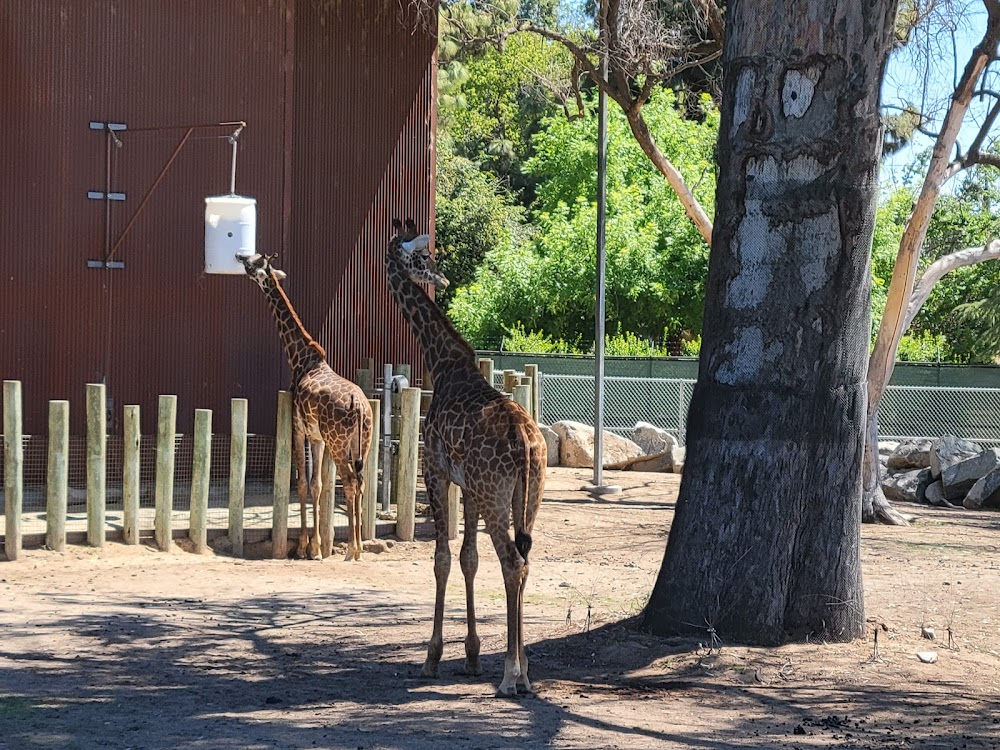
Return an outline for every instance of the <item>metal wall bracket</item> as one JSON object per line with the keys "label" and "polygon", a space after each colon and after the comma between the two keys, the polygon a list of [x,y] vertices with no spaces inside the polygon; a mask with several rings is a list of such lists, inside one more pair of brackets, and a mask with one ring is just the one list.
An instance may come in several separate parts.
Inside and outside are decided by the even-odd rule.
{"label": "metal wall bracket", "polygon": [[94,269],[102,269],[121,270],[125,268],[125,261],[115,260],[107,261],[101,260],[89,259],[87,262],[87,268]]}
{"label": "metal wall bracket", "polygon": [[97,130],[102,131],[106,130],[115,131],[123,131],[127,130],[127,124],[122,123],[90,121],[88,126],[92,130]]}
{"label": "metal wall bracket", "polygon": [[95,200],[126,201],[126,193],[120,192],[115,192],[105,193],[101,191],[88,191],[87,195],[88,199]]}

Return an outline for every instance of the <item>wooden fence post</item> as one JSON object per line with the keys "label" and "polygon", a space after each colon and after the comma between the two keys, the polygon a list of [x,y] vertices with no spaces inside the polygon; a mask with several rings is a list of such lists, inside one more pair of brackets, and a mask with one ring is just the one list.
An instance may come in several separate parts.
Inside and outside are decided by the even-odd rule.
{"label": "wooden fence post", "polygon": [[405,377],[410,385],[412,385],[412,366],[409,364],[404,363],[400,364],[395,364],[393,370],[394,375],[401,375]]}
{"label": "wooden fence post", "polygon": [[531,392],[531,407],[530,412],[532,417],[536,424],[540,422],[540,406],[539,379],[538,374],[539,372],[537,364],[525,364],[524,369],[525,375],[530,378]]}
{"label": "wooden fence post", "polygon": [[272,533],[272,555],[274,559],[285,559],[288,555],[288,524],[292,455],[292,400],[290,392],[282,390],[278,392],[274,475]]}
{"label": "wooden fence post", "polygon": [[508,369],[503,371],[503,391],[508,394],[513,394],[513,390],[519,381],[519,377],[514,369]]}
{"label": "wooden fence post", "polygon": [[372,369],[361,368],[355,369],[355,382],[363,391],[367,397],[371,395],[374,390],[374,378]]}
{"label": "wooden fence post", "polygon": [[177,396],[173,395],[160,395],[158,402],[158,419],[156,457],[154,534],[157,547],[164,552],[170,552],[172,541],[172,522],[174,478],[176,421]]}
{"label": "wooden fence post", "polygon": [[46,546],[51,550],[61,552],[65,549],[67,510],[69,453],[69,402],[62,400],[49,401],[49,420],[46,515],[47,526],[46,537]]}
{"label": "wooden fence post", "polygon": [[86,385],[86,411],[87,427],[86,462],[87,490],[86,494],[87,516],[87,540],[89,545],[102,548],[105,537],[106,513],[106,425],[107,421],[105,385],[92,383]]}
{"label": "wooden fence post", "polygon": [[415,503],[418,466],[419,422],[420,388],[404,388],[400,395],[400,436],[395,494],[397,508],[396,521],[396,535],[400,540],[410,541],[414,540]]}
{"label": "wooden fence post", "polygon": [[524,408],[526,412],[530,415],[531,411],[531,389],[530,385],[524,385],[518,384],[513,387],[513,400]]}
{"label": "wooden fence post", "polygon": [[319,501],[319,517],[317,525],[320,536],[320,553],[323,558],[328,558],[332,553],[335,534],[335,512],[334,505],[337,470],[330,451],[324,450],[321,475],[322,489]]}
{"label": "wooden fence post", "polygon": [[232,398],[231,403],[230,472],[229,477],[229,512],[228,535],[233,547],[233,556],[242,557],[244,553],[244,519],[248,400],[241,398]]}
{"label": "wooden fence post", "polygon": [[210,483],[212,428],[212,411],[205,409],[195,409],[192,464],[192,480],[190,498],[189,537],[192,540],[195,554],[203,554],[207,547],[207,517]]}
{"label": "wooden fence post", "polygon": [[479,358],[479,370],[492,388],[494,384],[493,379],[493,368],[494,364],[492,358]]}
{"label": "wooden fence post", "polygon": [[448,536],[449,540],[453,540],[457,538],[458,534],[460,501],[462,494],[461,488],[456,484],[450,482],[448,493]]}
{"label": "wooden fence post", "polygon": [[374,539],[376,534],[376,509],[378,501],[378,470],[380,445],[381,405],[381,399],[369,399],[368,403],[371,408],[373,416],[373,434],[371,444],[365,462],[363,474],[364,478],[361,511],[361,532],[363,541]]}
{"label": "wooden fence post", "polygon": [[4,457],[5,524],[5,552],[8,560],[13,561],[19,558],[22,544],[21,533],[21,516],[23,505],[23,432],[22,393],[20,381],[6,380],[3,385]]}
{"label": "wooden fence post", "polygon": [[140,454],[141,434],[140,407],[136,405],[125,405],[124,409],[123,432],[124,436],[123,445],[123,540],[125,544],[134,545],[139,543],[139,512],[141,492],[141,463]]}

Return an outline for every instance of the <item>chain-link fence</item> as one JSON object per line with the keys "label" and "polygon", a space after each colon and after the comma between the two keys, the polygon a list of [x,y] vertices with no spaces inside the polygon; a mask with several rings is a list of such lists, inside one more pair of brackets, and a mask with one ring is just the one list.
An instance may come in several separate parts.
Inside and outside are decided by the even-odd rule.
{"label": "chain-link fence", "polygon": [[[945,435],[953,435],[988,445],[1000,444],[1000,388],[976,388],[901,386],[888,386],[880,409],[880,435],[882,439],[935,438]],[[614,433],[629,434],[638,420],[648,422],[668,431],[684,443],[688,410],[695,379],[607,377],[605,381],[605,428]],[[545,374],[541,378],[541,420],[547,424],[562,420],[571,420],[592,425],[594,416],[594,376]]]}

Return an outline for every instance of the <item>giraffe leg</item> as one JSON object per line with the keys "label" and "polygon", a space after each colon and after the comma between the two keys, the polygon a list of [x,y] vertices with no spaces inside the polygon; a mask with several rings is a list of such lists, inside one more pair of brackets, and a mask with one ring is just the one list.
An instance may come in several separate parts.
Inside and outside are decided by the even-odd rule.
{"label": "giraffe leg", "polygon": [[362,551],[361,524],[363,491],[360,482],[356,482],[355,490],[353,496],[353,517],[351,527],[354,539],[355,560],[360,560]]}
{"label": "giraffe leg", "polygon": [[504,675],[498,690],[498,696],[515,696],[517,692],[517,685],[522,675],[518,637],[520,621],[519,602],[524,563],[510,536],[508,525],[509,511],[506,515],[500,514],[504,521],[494,520],[488,523],[487,530],[490,534],[500,562],[505,585],[507,612],[507,651],[505,656]]}
{"label": "giraffe leg", "polygon": [[295,557],[301,559],[306,557],[309,539],[307,527],[308,516],[307,511],[308,481],[306,473],[305,438],[303,431],[296,425],[293,438],[293,448],[297,478],[297,490],[300,502],[300,534]]}
{"label": "giraffe leg", "polygon": [[320,505],[323,486],[322,468],[325,449],[325,443],[321,440],[309,440],[312,457],[312,467],[311,486],[313,509],[313,531],[308,546],[308,558],[315,560],[322,560],[320,522]]}
{"label": "giraffe leg", "polygon": [[533,693],[533,689],[528,676],[528,660],[524,645],[524,629],[523,625],[524,605],[524,590],[529,570],[529,565],[526,560],[522,565],[520,583],[517,600],[517,643],[520,666],[520,675],[517,680],[517,690],[527,693]]}
{"label": "giraffe leg", "polygon": [[352,561],[360,559],[360,535],[356,533],[356,522],[359,518],[358,499],[358,485],[352,473],[353,469],[345,464],[344,468],[340,470],[345,496],[345,502],[348,525],[348,537],[345,561]]}
{"label": "giraffe leg", "polygon": [[465,579],[468,633],[465,642],[466,659],[464,672],[471,675],[481,675],[483,671],[480,662],[480,638],[478,637],[474,595],[474,581],[478,568],[477,534],[478,530],[478,509],[474,497],[469,493],[463,493],[464,513],[464,536],[460,554],[460,565]]}
{"label": "giraffe leg", "polygon": [[428,652],[422,671],[423,676],[437,677],[439,672],[439,664],[443,651],[443,623],[445,592],[451,565],[451,556],[448,537],[448,517],[447,494],[448,482],[427,468],[425,463],[424,478],[435,527],[435,546],[434,569],[436,584],[434,617],[432,634],[428,647]]}

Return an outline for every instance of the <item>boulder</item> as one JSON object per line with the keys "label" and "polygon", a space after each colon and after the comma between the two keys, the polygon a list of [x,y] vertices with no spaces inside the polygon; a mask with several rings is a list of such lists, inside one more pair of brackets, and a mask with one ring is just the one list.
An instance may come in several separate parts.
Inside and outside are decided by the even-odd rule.
{"label": "boulder", "polygon": [[651,456],[667,453],[678,444],[676,438],[669,432],[646,422],[638,422],[632,430],[632,440],[641,447],[645,455]]}
{"label": "boulder", "polygon": [[545,439],[547,450],[547,467],[558,466],[560,461],[560,440],[558,434],[550,427],[543,424],[538,424],[539,429]]}
{"label": "boulder", "polygon": [[948,435],[933,441],[930,451],[930,468],[935,479],[941,478],[943,471],[955,464],[974,457],[983,451],[982,447],[972,442]]}
{"label": "boulder", "polygon": [[941,480],[935,480],[925,489],[925,501],[932,506],[947,507],[951,505],[945,497],[944,490]]}
{"label": "boulder", "polygon": [[673,473],[682,475],[686,456],[686,446],[676,446],[673,450]]}
{"label": "boulder", "polygon": [[[559,437],[559,449],[560,465],[579,468],[594,467],[594,430],[592,426],[572,421],[561,421],[553,424],[552,428]],[[603,465],[614,464],[644,455],[642,448],[632,441],[605,430],[603,434]]]}
{"label": "boulder", "polygon": [[973,457],[949,466],[942,471],[941,476],[945,497],[949,500],[957,500],[963,498],[975,483],[981,478],[992,471],[1000,467],[1000,448],[991,448]]}
{"label": "boulder", "polygon": [[891,501],[924,502],[926,489],[932,482],[931,472],[928,468],[899,472],[891,475],[882,480],[882,489],[887,499]]}
{"label": "boulder", "polygon": [[[889,470],[904,470],[925,468],[930,466],[930,452],[932,444],[931,440],[914,440],[900,443],[888,456],[886,463]],[[882,443],[880,443],[880,455],[881,453]]]}
{"label": "boulder", "polygon": [[1000,508],[1000,468],[981,477],[972,487],[964,498],[963,503],[965,508],[976,510],[983,508]]}
{"label": "boulder", "polygon": [[[886,458],[896,450],[900,446],[900,442],[888,440],[878,440],[878,453],[881,458]],[[923,468],[921,467],[913,467],[916,468]]]}

